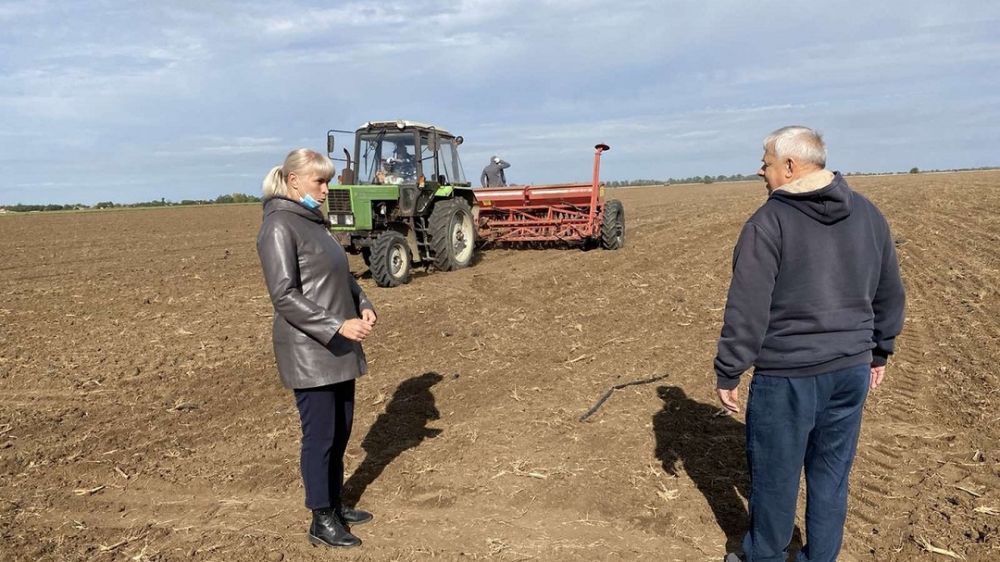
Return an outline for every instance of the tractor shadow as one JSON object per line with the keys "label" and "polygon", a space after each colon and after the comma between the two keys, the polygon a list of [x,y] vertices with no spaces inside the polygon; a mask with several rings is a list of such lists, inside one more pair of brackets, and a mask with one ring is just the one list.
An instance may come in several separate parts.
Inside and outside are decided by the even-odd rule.
{"label": "tractor shadow", "polygon": [[431,388],[443,379],[442,375],[431,372],[405,379],[396,389],[384,412],[379,415],[362,442],[366,456],[345,484],[343,494],[344,504],[350,506],[356,505],[369,485],[379,478],[385,468],[406,450],[417,447],[424,439],[436,437],[443,430],[426,427],[427,423],[440,417]]}
{"label": "tractor shadow", "polygon": [[[680,468],[689,476],[706,499],[720,528],[726,535],[726,552],[741,551],[741,542],[749,524],[745,501],[749,496],[749,471],[747,466],[745,448],[745,424],[728,415],[719,415],[720,407],[699,402],[687,396],[683,389],[673,386],[661,386],[656,390],[663,403],[662,409],[653,416],[653,423],[656,440],[655,454],[668,474],[677,476]],[[794,560],[794,553],[801,549],[803,542],[800,528],[796,524],[788,550],[790,560]]]}

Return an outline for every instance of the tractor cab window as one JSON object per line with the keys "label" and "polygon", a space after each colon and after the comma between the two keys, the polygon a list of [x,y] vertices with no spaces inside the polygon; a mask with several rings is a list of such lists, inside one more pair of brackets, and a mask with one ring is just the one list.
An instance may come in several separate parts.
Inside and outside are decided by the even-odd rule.
{"label": "tractor cab window", "polygon": [[358,164],[358,183],[363,184],[415,184],[417,180],[417,166],[414,134],[402,132],[392,133],[383,131],[364,134],[360,136],[360,151]]}
{"label": "tractor cab window", "polygon": [[457,149],[453,139],[440,138],[438,144],[439,180],[442,185],[447,185],[464,184],[466,181],[462,167],[458,158]]}
{"label": "tractor cab window", "polygon": [[434,175],[435,171],[434,153],[431,144],[429,135],[425,133],[421,135],[421,153],[420,157],[422,169],[426,180],[435,181]]}

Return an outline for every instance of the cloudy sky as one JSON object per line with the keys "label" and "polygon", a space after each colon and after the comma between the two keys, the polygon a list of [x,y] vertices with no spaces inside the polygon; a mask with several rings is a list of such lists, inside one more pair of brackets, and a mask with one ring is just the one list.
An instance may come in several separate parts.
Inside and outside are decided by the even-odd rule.
{"label": "cloudy sky", "polygon": [[404,118],[434,123],[466,138],[462,156],[467,175],[475,178],[493,152],[513,163],[507,178],[517,182],[560,182],[587,178],[594,143],[611,144],[603,169],[607,180],[754,172],[760,156],[760,139],[772,129],[790,123],[818,127],[828,140],[831,168],[850,171],[884,171],[1000,165],[1000,2],[903,0],[818,2],[722,0],[591,1],[421,0],[350,2],[176,0],[172,2],[0,0],[0,203],[130,202],[153,199],[211,198],[230,192],[259,193],[261,176],[293,147],[324,148],[327,128],[353,129],[366,120]]}

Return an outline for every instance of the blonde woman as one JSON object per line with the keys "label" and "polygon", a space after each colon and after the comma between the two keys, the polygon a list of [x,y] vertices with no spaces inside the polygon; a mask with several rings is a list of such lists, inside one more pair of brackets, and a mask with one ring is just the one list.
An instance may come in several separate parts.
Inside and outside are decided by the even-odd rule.
{"label": "blonde woman", "polygon": [[294,392],[302,429],[300,466],[305,489],[305,506],[313,511],[308,536],[311,544],[338,547],[360,546],[361,541],[349,528],[372,520],[372,514],[341,504],[344,466],[343,459],[353,422],[355,380],[367,372],[367,362],[361,344],[371,333],[376,322],[375,310],[349,270],[346,253],[329,232],[320,208],[327,195],[329,182],[335,171],[332,162],[325,156],[309,149],[297,149],[288,154],[283,165],[274,167],[263,180],[264,218],[256,241],[266,283],[274,308],[273,331],[274,354],[282,384]]}

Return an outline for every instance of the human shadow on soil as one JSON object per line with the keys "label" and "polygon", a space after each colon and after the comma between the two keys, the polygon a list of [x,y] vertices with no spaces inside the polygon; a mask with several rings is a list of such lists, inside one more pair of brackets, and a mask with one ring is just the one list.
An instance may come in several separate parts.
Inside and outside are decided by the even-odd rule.
{"label": "human shadow on soil", "polygon": [[720,407],[701,403],[687,396],[683,389],[673,386],[662,386],[656,389],[664,407],[652,417],[657,446],[655,454],[668,474],[677,476],[682,464],[683,469],[706,499],[718,524],[727,537],[727,551],[738,550],[748,523],[746,510],[742,498],[748,497],[748,473],[745,452],[745,425],[728,415],[719,415]]}
{"label": "human shadow on soil", "polygon": [[369,486],[377,479],[388,465],[407,449],[417,447],[424,439],[436,437],[443,430],[426,427],[427,422],[440,417],[431,388],[443,379],[442,375],[430,372],[404,380],[396,389],[384,412],[376,419],[361,444],[367,455],[343,487],[345,505],[354,506]]}
{"label": "human shadow on soil", "polygon": [[[656,389],[664,407],[654,415],[653,422],[656,439],[656,456],[668,474],[677,476],[679,462],[706,499],[718,524],[727,537],[726,552],[741,551],[741,542],[748,526],[748,517],[743,500],[749,497],[749,476],[745,452],[745,425],[729,415],[720,415],[721,408],[711,404],[704,404],[691,399],[680,387],[662,386]],[[796,525],[788,549],[789,559],[794,560],[795,553],[803,546],[801,530]]]}

